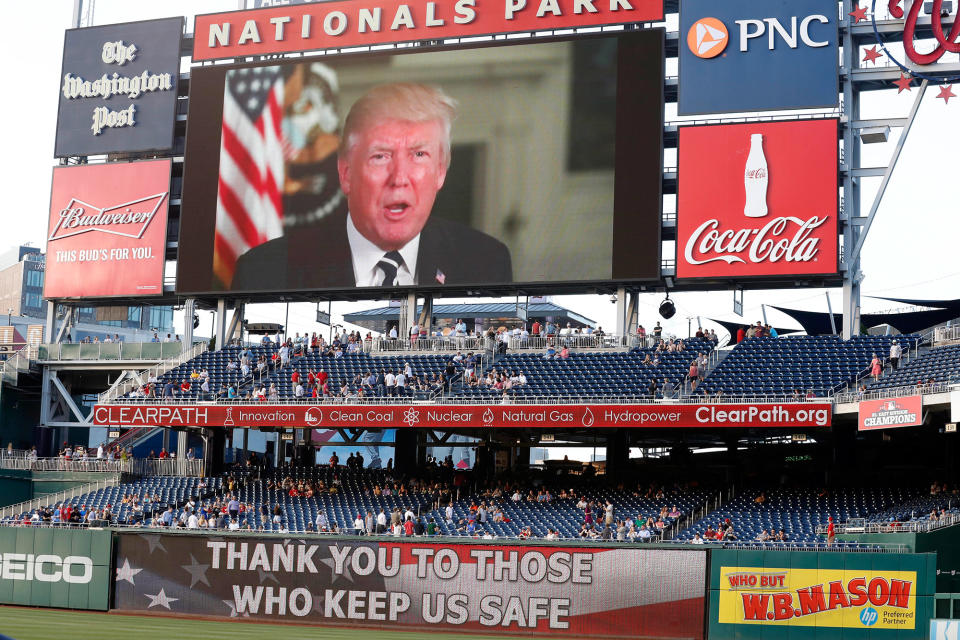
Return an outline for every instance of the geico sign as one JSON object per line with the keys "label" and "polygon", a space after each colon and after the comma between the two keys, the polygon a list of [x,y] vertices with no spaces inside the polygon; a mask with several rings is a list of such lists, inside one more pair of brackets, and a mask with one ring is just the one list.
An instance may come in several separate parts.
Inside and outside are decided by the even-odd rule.
{"label": "geico sign", "polygon": [[93,562],[91,558],[82,556],[62,556],[44,554],[2,553],[0,557],[0,580],[17,580],[47,582],[64,582],[72,584],[86,584],[92,582]]}
{"label": "geico sign", "polygon": [[[747,53],[750,49],[751,41],[766,37],[767,50],[775,50],[778,37],[791,49],[796,49],[802,44],[811,48],[829,47],[829,40],[818,40],[810,31],[814,24],[830,24],[830,20],[826,15],[816,14],[801,18],[793,15],[786,26],[779,18],[743,19],[734,21],[739,30],[739,50]],[[692,26],[688,35],[688,45],[693,53],[699,58],[712,58],[718,56],[726,46],[727,38],[722,21],[713,17],[700,19]]]}

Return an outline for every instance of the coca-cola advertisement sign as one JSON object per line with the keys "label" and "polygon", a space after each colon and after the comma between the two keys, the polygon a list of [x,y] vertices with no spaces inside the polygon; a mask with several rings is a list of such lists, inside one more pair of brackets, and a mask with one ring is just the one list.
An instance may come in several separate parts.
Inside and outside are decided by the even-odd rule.
{"label": "coca-cola advertisement sign", "polygon": [[54,169],[50,211],[44,296],[52,299],[162,294],[171,166],[171,160],[58,167]]}
{"label": "coca-cola advertisement sign", "polygon": [[803,403],[721,404],[500,405],[385,405],[305,404],[283,405],[253,404],[147,404],[97,405],[93,412],[93,423],[99,426],[111,425],[128,427],[161,426],[332,428],[374,427],[389,428],[457,427],[470,428],[577,428],[764,427],[830,427],[832,418],[831,405],[827,403]]}
{"label": "coca-cola advertisement sign", "polygon": [[678,278],[702,278],[833,274],[838,269],[838,122],[834,119],[684,127],[680,129],[678,203],[677,272]]}

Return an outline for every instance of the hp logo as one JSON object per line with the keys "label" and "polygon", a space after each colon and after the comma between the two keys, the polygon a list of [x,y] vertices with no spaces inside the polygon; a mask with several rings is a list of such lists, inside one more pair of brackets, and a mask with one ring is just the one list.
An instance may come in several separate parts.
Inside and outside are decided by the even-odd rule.
{"label": "hp logo", "polygon": [[861,623],[865,626],[870,626],[874,625],[877,621],[879,616],[877,610],[872,607],[867,608],[862,610],[860,614],[860,619]]}

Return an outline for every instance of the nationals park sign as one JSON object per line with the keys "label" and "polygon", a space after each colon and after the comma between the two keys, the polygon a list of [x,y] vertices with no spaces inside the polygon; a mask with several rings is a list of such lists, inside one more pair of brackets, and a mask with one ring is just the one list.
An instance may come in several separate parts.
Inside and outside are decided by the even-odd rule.
{"label": "nationals park sign", "polygon": [[664,19],[663,0],[448,0],[443,2],[422,0],[335,0],[327,2],[274,6],[259,9],[199,15],[195,18],[193,58],[195,62],[228,58],[476,36],[659,21]]}
{"label": "nationals park sign", "polygon": [[234,405],[199,404],[195,405],[97,405],[92,413],[95,425],[131,427],[153,426],[334,428],[379,427],[399,428],[412,427],[528,428],[533,427],[608,428],[709,427],[827,427],[831,425],[832,409],[830,403],[764,404],[644,405],[399,405],[280,405],[258,404]]}

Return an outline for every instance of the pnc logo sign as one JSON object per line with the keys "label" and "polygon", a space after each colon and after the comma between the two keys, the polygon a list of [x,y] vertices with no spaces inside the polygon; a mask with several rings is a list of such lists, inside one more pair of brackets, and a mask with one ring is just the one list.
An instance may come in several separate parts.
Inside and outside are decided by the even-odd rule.
{"label": "pnc logo sign", "polygon": [[680,33],[686,35],[686,46],[681,46],[679,70],[680,84],[678,114],[683,115],[835,106],[838,102],[838,71],[839,44],[837,6],[832,0],[702,0],[684,0],[680,7]]}
{"label": "pnc logo sign", "polygon": [[690,50],[697,57],[703,59],[713,58],[719,55],[726,49],[729,39],[729,33],[726,27],[719,19],[708,17],[697,21],[688,32],[687,43]]}
{"label": "pnc logo sign", "polygon": [[[759,46],[766,46],[767,50],[772,51],[776,49],[779,41],[791,49],[797,49],[800,45],[814,48],[827,47],[831,42],[811,35],[811,25],[816,24],[829,24],[830,20],[826,15],[816,14],[800,18],[792,15],[786,24],[775,18],[751,19],[735,20],[738,30],[739,52],[746,52],[750,50],[752,40],[760,40]],[[688,33],[687,42],[691,52],[699,58],[705,59],[714,58],[724,51],[729,40],[729,32],[725,24],[716,18],[707,17],[699,20],[693,25]]]}

